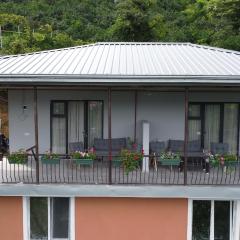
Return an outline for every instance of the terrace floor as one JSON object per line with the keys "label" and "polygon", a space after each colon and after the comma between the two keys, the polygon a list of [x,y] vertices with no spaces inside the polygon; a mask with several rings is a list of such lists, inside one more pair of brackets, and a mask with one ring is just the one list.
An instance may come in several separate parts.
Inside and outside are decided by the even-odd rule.
{"label": "terrace floor", "polygon": [[[62,159],[56,164],[48,164],[39,162],[39,183],[59,183],[68,184],[109,184],[109,166],[108,161],[97,161],[96,159],[92,165],[81,165],[74,163],[69,159]],[[144,172],[139,168],[127,174],[122,166],[112,166],[111,171],[111,184],[123,184],[164,185],[184,185],[184,172],[180,170],[178,166],[163,166],[159,165],[155,168],[151,166],[149,172]],[[202,164],[189,164],[187,172],[187,184],[192,185],[240,185],[240,167],[239,165],[228,167],[222,166],[210,167],[208,174],[204,168],[203,170]],[[0,183],[37,183],[36,166],[35,161],[30,160],[25,164],[10,164],[5,157],[0,163]]]}

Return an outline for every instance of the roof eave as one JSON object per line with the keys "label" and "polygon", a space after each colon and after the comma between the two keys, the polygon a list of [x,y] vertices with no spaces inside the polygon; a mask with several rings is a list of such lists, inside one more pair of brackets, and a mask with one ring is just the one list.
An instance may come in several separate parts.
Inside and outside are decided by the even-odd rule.
{"label": "roof eave", "polygon": [[35,83],[59,83],[64,84],[79,83],[77,84],[86,83],[96,83],[100,84],[109,83],[117,83],[124,84],[131,83],[135,84],[139,83],[152,84],[156,83],[157,84],[175,83],[204,84],[208,83],[221,84],[233,84],[240,83],[240,75],[133,75],[135,76],[129,75],[78,75],[74,74],[70,75],[64,74],[66,75],[53,74],[49,75],[41,74],[33,74],[35,75],[27,74],[0,74],[0,84],[8,83],[6,84]]}

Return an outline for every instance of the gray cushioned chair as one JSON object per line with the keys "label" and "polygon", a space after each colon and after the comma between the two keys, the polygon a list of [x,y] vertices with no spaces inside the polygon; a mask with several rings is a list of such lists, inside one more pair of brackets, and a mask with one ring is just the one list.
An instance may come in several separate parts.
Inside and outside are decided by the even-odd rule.
{"label": "gray cushioned chair", "polygon": [[[188,141],[188,152],[187,150],[188,157],[203,157],[203,152],[201,146],[201,142],[198,140]],[[184,140],[171,140],[170,138],[169,142],[168,149],[173,152],[175,153],[179,153],[182,157],[184,154]]]}
{"label": "gray cushioned chair", "polygon": [[210,145],[212,155],[213,154],[228,154],[229,152],[229,147],[228,143],[216,143],[212,142]]}
{"label": "gray cushioned chair", "polygon": [[151,141],[149,145],[150,154],[154,154],[154,153],[158,155],[159,154],[162,152],[164,152],[166,149],[166,145],[164,141]]}
{"label": "gray cushioned chair", "polygon": [[[94,144],[93,146],[95,150],[97,156],[101,157],[102,156],[107,156],[109,151],[109,141],[110,140],[106,139],[95,138],[94,140]],[[127,138],[113,138],[111,142],[112,142],[112,153],[113,157],[114,155],[116,156],[120,154],[121,150],[127,148]]]}

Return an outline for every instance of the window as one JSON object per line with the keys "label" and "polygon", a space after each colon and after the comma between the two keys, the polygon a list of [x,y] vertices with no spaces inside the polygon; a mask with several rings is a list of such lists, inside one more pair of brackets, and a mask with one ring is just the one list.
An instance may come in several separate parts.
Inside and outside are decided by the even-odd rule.
{"label": "window", "polygon": [[83,143],[85,149],[92,147],[94,138],[102,138],[103,134],[103,101],[52,101],[51,104],[51,150],[56,153],[63,154],[67,154],[70,143],[81,142]]}
{"label": "window", "polygon": [[28,226],[26,230],[26,239],[37,240],[48,240],[61,239],[70,240],[72,235],[71,231],[73,224],[73,218],[74,212],[72,209],[71,205],[73,205],[73,201],[68,198],[63,197],[59,198],[55,197],[54,198],[40,197],[31,197],[26,200],[27,223],[26,226]]}
{"label": "window", "polygon": [[217,201],[199,200],[195,200],[191,202],[192,206],[192,227],[191,240],[233,240],[233,221],[234,223],[233,214],[233,205],[234,205],[232,201]]}
{"label": "window", "polygon": [[239,103],[189,103],[189,141],[197,140],[201,142],[201,146],[205,148],[203,149],[210,150],[211,142],[218,143],[228,143],[229,149],[229,153],[234,154],[238,154],[238,150],[239,140],[238,142],[239,134]]}

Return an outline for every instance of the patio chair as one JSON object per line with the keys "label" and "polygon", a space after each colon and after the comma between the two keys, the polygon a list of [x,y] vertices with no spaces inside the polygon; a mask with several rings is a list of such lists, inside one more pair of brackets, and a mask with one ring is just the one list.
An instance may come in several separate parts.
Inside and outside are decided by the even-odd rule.
{"label": "patio chair", "polygon": [[[101,157],[108,156],[109,150],[109,139],[103,139],[95,138],[94,140],[94,144],[93,146],[95,150],[97,156]],[[112,140],[111,138],[112,146],[112,156],[117,156],[120,154],[121,150],[127,148],[127,139],[125,138],[113,138]]]}
{"label": "patio chair", "polygon": [[[192,140],[194,141],[189,141],[187,145],[188,147],[187,152],[187,156],[191,158],[201,158],[204,156],[203,153],[200,140]],[[175,153],[179,153],[182,156],[184,156],[184,140],[171,140],[170,138],[168,147],[169,151],[171,151]]]}
{"label": "patio chair", "polygon": [[229,152],[229,144],[227,143],[217,143],[211,142],[210,147],[211,153],[214,154],[228,154]]}
{"label": "patio chair", "polygon": [[76,151],[79,151],[83,152],[84,150],[84,146],[83,142],[70,142],[69,145],[69,153],[72,153]]}

